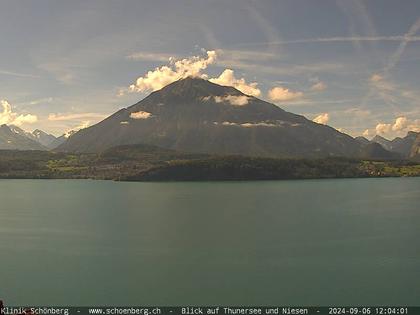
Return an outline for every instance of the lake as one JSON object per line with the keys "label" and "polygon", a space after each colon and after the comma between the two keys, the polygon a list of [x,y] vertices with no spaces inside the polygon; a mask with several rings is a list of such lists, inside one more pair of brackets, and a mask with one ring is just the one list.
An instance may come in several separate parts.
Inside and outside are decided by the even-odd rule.
{"label": "lake", "polygon": [[0,296],[7,304],[72,305],[327,305],[335,304],[358,305],[420,305],[420,178],[359,179],[232,182],[127,183],[121,182],[80,180],[0,180]]}

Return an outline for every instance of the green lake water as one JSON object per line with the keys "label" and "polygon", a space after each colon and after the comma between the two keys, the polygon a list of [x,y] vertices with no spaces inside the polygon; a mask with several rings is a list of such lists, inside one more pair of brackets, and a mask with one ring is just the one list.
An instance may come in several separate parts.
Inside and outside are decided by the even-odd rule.
{"label": "green lake water", "polygon": [[383,178],[379,179],[348,179],[247,182],[137,183],[79,180],[0,180],[0,297],[7,305],[25,304],[46,305],[329,305],[420,305],[420,178]]}

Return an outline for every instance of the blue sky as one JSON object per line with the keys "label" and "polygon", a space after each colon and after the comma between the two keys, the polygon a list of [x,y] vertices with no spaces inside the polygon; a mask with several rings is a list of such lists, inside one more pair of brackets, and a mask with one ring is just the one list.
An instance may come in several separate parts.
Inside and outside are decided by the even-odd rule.
{"label": "blue sky", "polygon": [[232,84],[243,91],[274,103],[287,110],[330,125],[354,136],[364,134],[369,137],[379,134],[390,138],[405,135],[408,130],[420,130],[420,1],[358,0],[262,0],[258,1],[238,0],[106,1],[5,0],[0,3],[0,123],[17,124],[28,130],[39,128],[57,135],[74,128],[81,128],[95,123],[121,108],[135,103],[163,84],[187,74],[203,76],[223,84]]}

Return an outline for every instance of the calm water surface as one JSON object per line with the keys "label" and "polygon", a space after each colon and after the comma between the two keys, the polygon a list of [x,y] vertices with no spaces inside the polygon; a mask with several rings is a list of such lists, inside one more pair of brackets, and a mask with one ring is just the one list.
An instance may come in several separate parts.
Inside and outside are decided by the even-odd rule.
{"label": "calm water surface", "polygon": [[362,179],[213,183],[123,183],[81,180],[0,180],[0,296],[7,304],[104,305],[178,305],[182,304],[277,305],[379,304],[420,305],[420,178],[389,178],[385,179]]}

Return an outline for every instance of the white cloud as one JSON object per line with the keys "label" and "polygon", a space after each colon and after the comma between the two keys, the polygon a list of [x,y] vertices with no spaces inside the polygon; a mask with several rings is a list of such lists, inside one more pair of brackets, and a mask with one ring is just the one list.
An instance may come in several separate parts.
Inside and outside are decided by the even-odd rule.
{"label": "white cloud", "polygon": [[326,89],[327,87],[326,83],[322,82],[324,81],[320,81],[316,83],[311,86],[310,90],[313,91],[322,91]]}
{"label": "white cloud", "polygon": [[24,124],[32,124],[38,121],[38,119],[36,115],[28,114],[26,115],[21,115],[17,116],[11,124],[18,126],[20,126]]}
{"label": "white cloud", "polygon": [[392,130],[395,131],[400,131],[404,129],[408,126],[408,121],[406,117],[398,117],[395,122],[393,126],[392,125]]}
{"label": "white cloud", "polygon": [[383,135],[387,134],[388,133],[392,130],[392,124],[379,123],[375,128],[376,132],[376,134]]}
{"label": "white cloud", "polygon": [[377,124],[375,128],[376,134],[381,135],[396,136],[394,135],[403,136],[409,131],[420,132],[420,119],[416,119],[412,120],[403,116],[399,116],[401,117],[397,117],[394,123],[381,123]]}
{"label": "white cloud", "polygon": [[270,123],[263,122],[260,122],[256,123],[245,123],[241,124],[241,126],[246,128],[259,127],[278,127],[278,125]]}
{"label": "white cloud", "polygon": [[201,71],[207,68],[210,64],[214,63],[217,57],[217,53],[214,51],[207,51],[207,56],[205,57],[195,56],[179,60],[171,59],[168,65],[155,68],[153,71],[149,71],[143,76],[138,78],[134,84],[130,85],[128,89],[121,90],[119,94],[122,95],[126,92],[141,92],[156,91],[173,82],[189,76],[200,77],[206,78],[207,76],[201,73]]}
{"label": "white cloud", "polygon": [[234,71],[230,69],[225,69],[220,75],[220,76],[216,78],[212,78],[208,81],[221,85],[228,86],[232,86],[245,94],[257,97],[262,93],[258,87],[258,83],[255,82],[247,83],[244,78],[237,79],[234,74]]}
{"label": "white cloud", "polygon": [[369,129],[367,129],[361,134],[365,137],[371,136],[370,135],[370,133]]}
{"label": "white cloud", "polygon": [[268,93],[268,96],[271,101],[290,101],[298,99],[303,97],[303,93],[298,91],[296,92],[289,90],[289,89],[280,86],[272,88]]}
{"label": "white cloud", "polygon": [[215,96],[214,98],[216,103],[228,102],[229,103],[232,105],[237,106],[243,106],[248,104],[249,97],[244,95],[237,96],[233,95],[228,95],[224,96]]}
{"label": "white cloud", "polygon": [[327,113],[323,113],[319,115],[314,118],[313,121],[319,124],[327,124],[329,120],[329,114]]}
{"label": "white cloud", "polygon": [[240,124],[236,123],[226,121],[222,123],[222,125],[227,126],[240,126],[238,125]]}
{"label": "white cloud", "polygon": [[66,138],[68,138],[80,130],[84,129],[90,126],[91,124],[91,122],[89,121],[82,121],[80,124],[65,131],[64,136]]}
{"label": "white cloud", "polygon": [[29,114],[23,115],[25,114],[18,115],[17,113],[13,112],[11,104],[8,101],[4,100],[0,100],[1,107],[3,108],[2,112],[0,112],[0,125],[4,124],[20,126],[24,124],[30,124],[34,123],[38,121],[38,117],[35,115]]}
{"label": "white cloud", "polygon": [[70,138],[73,135],[80,130],[84,129],[90,126],[90,121],[86,120],[87,121],[83,121],[78,125],[69,129],[68,128],[64,134],[65,139],[66,138]]}
{"label": "white cloud", "polygon": [[152,114],[150,112],[142,111],[137,111],[139,112],[134,112],[130,114],[130,118],[135,119],[147,119],[152,117]]}
{"label": "white cloud", "polygon": [[[262,121],[262,122],[249,123],[251,122],[243,123],[238,123],[226,121],[225,121],[221,123],[221,125],[226,126],[235,126],[247,128],[260,127],[280,127],[280,125],[266,122]],[[217,125],[220,123],[216,122],[213,122],[213,124]]]}
{"label": "white cloud", "polygon": [[83,121],[82,123],[74,128],[72,129],[76,131],[77,130],[85,129],[86,128],[90,126],[90,121]]}

